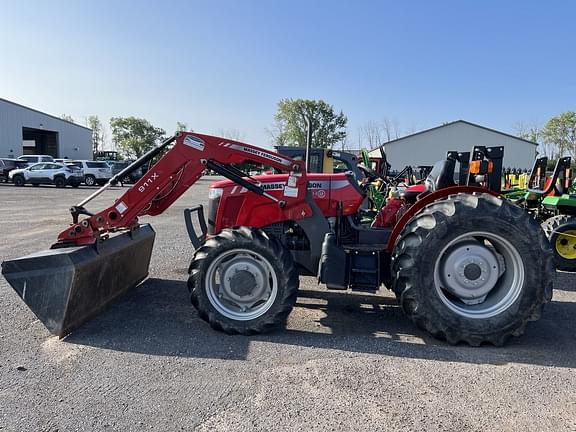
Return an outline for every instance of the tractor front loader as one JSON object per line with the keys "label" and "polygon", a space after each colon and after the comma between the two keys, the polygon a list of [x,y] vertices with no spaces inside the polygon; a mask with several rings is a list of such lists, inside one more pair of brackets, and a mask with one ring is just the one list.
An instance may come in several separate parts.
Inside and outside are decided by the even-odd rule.
{"label": "tractor front loader", "polygon": [[[551,299],[554,270],[552,250],[539,224],[522,209],[500,198],[500,183],[494,181],[500,167],[486,155],[475,155],[469,171],[475,175],[464,186],[453,183],[455,160],[444,160],[435,165],[419,191],[412,191],[409,203],[391,226],[373,227],[363,221],[361,208],[367,194],[366,185],[349,173],[307,174],[304,163],[265,149],[222,138],[181,131],[110,180],[108,184],[71,209],[73,223],[59,234],[58,239],[50,250],[2,263],[2,273],[16,292],[51,332],[64,337],[124,292],[146,278],[155,234],[151,227],[138,221],[139,216],[161,214],[209,169],[227,178],[210,185],[207,215],[201,205],[185,211],[186,226],[195,251],[190,263],[188,285],[192,302],[211,327],[234,335],[264,332],[283,325],[297,298],[300,275],[313,275],[329,289],[376,292],[383,285],[393,290],[404,312],[418,326],[449,343],[490,344],[501,345],[511,336],[522,335],[528,322],[539,319],[544,304]],[[143,164],[165,152],[148,173],[106,209],[92,214],[86,207],[90,200]],[[247,161],[275,168],[280,173],[251,177],[236,167]],[[198,217],[201,233],[194,228],[193,217]]]}
{"label": "tractor front loader", "polygon": [[[139,216],[161,214],[208,170],[213,170],[234,180],[241,187],[274,203],[275,210],[269,215],[270,219],[301,219],[312,213],[304,200],[306,176],[303,162],[295,161],[257,147],[206,135],[182,133],[167,140],[116,175],[104,186],[77,205],[71,208],[72,224],[60,233],[55,244],[48,250],[2,263],[2,274],[22,299],[52,333],[63,337],[95,314],[120,295],[146,278],[155,236],[151,225],[138,223]],[[244,174],[235,169],[233,164],[240,164],[247,159],[293,173],[285,196],[278,199],[244,178]],[[156,158],[165,151],[164,156],[136,183],[107,209],[92,214],[85,207],[91,200],[132,172]]]}

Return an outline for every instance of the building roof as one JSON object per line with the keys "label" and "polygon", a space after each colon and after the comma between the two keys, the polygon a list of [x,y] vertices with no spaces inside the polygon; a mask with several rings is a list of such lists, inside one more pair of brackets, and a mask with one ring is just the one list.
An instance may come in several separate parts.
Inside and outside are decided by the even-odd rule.
{"label": "building roof", "polygon": [[92,131],[93,130],[89,128],[76,123],[61,118],[29,107],[0,97],[0,101],[4,102],[35,112],[52,118],[72,125]]}
{"label": "building roof", "polygon": [[431,128],[424,130],[389,141],[381,144],[381,146],[384,146],[398,142],[414,136],[422,134],[456,124],[461,123],[471,126],[483,129],[488,131],[519,140],[533,145],[538,146],[538,143],[528,140],[506,133],[493,129],[470,122],[463,120],[457,120],[452,122],[447,123]]}

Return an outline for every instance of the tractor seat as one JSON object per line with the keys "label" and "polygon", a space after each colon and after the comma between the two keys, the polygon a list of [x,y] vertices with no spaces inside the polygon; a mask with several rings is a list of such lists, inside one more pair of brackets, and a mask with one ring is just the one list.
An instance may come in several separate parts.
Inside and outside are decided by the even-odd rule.
{"label": "tractor seat", "polygon": [[426,188],[424,184],[417,184],[404,189],[399,192],[399,196],[409,203],[413,203],[416,202],[418,196],[423,192],[425,192]]}
{"label": "tractor seat", "polygon": [[455,166],[456,164],[455,160],[450,159],[446,159],[437,162],[432,169],[425,181],[426,191],[431,193],[431,192],[453,186],[456,186],[454,179]]}

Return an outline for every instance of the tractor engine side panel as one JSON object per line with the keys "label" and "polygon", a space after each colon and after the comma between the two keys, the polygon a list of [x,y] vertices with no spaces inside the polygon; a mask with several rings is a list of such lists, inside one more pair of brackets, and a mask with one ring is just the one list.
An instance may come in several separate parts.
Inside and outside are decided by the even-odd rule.
{"label": "tractor engine side panel", "polygon": [[[281,209],[278,204],[263,196],[259,196],[228,180],[223,180],[211,184],[210,189],[222,189],[218,197],[210,201],[208,212],[209,225],[211,233],[217,233],[223,229],[235,226],[243,226],[262,227],[287,220],[298,220],[309,215],[295,215],[287,219],[286,212]],[[341,203],[343,215],[355,214],[365,198],[358,187],[351,183],[355,179],[351,179],[345,174],[309,174],[308,190],[322,213],[326,217],[337,216],[339,203]],[[265,191],[279,200],[283,200],[284,188],[289,177],[285,174],[255,176]]]}

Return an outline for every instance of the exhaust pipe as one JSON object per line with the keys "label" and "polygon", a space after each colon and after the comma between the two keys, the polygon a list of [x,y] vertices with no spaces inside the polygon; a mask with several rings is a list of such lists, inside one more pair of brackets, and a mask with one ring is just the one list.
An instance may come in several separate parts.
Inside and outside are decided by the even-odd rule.
{"label": "exhaust pipe", "polygon": [[91,318],[112,302],[131,288],[136,286],[147,278],[155,233],[150,225],[144,224],[128,232],[113,234],[107,239],[92,245],[51,249],[1,263],[2,273],[8,282],[26,304],[51,333],[62,338]]}

